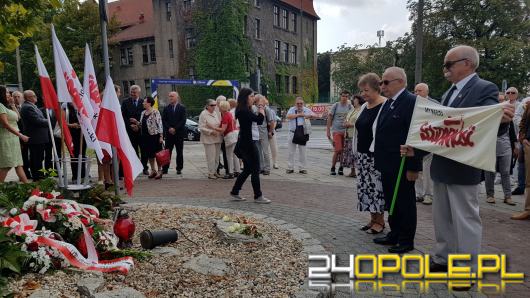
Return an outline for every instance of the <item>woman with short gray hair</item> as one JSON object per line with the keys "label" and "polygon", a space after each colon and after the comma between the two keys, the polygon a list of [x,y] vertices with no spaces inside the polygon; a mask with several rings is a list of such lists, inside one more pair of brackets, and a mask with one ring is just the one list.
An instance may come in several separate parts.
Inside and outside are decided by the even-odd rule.
{"label": "woman with short gray hair", "polygon": [[220,127],[221,122],[220,115],[216,110],[217,105],[216,101],[212,99],[208,99],[205,108],[201,113],[199,117],[199,128],[201,133],[200,138],[201,143],[203,143],[208,167],[208,179],[216,179],[221,177],[217,172],[217,168],[219,163],[220,151],[222,140],[222,135],[216,128]]}

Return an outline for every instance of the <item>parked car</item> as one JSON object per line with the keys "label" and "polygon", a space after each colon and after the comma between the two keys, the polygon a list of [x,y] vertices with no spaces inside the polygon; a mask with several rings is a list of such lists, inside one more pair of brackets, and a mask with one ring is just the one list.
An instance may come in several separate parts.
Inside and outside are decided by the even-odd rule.
{"label": "parked car", "polygon": [[276,131],[282,128],[282,119],[278,116],[276,116],[276,125],[275,129]]}
{"label": "parked car", "polygon": [[188,119],[187,118],[185,126],[186,128],[186,140],[191,141],[199,141],[200,139],[200,130],[198,126],[198,123],[192,120]]}

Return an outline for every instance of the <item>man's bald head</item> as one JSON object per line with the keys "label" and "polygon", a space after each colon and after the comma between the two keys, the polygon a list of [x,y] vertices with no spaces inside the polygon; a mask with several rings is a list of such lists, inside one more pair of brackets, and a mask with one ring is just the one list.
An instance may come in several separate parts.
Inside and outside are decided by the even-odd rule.
{"label": "man's bald head", "polygon": [[170,104],[176,104],[180,99],[178,92],[174,91],[170,91],[172,92],[169,92],[168,96]]}
{"label": "man's bald head", "polygon": [[428,98],[429,92],[429,88],[427,84],[425,83],[420,83],[415,86],[414,93],[419,96],[426,98]]}
{"label": "man's bald head", "polygon": [[478,51],[474,48],[470,46],[464,45],[459,45],[449,50],[445,56],[444,61],[443,70],[445,78],[451,82],[455,84],[475,72],[479,65],[479,56]]}
{"label": "man's bald head", "polygon": [[23,92],[24,98],[24,100],[32,103],[36,103],[37,102],[37,98],[35,92],[31,90],[26,90]]}
{"label": "man's bald head", "polygon": [[404,69],[397,67],[388,67],[384,72],[382,77],[381,88],[383,94],[388,97],[394,97],[399,91],[407,86],[407,77]]}

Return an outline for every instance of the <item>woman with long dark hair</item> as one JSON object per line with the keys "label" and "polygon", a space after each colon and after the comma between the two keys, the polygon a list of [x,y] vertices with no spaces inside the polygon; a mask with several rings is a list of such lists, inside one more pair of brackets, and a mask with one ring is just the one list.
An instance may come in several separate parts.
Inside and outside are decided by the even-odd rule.
{"label": "woman with long dark hair", "polygon": [[239,138],[236,145],[235,153],[243,160],[244,168],[241,174],[238,176],[230,194],[234,201],[243,201],[246,199],[238,195],[248,176],[251,175],[251,181],[254,193],[254,202],[264,204],[270,203],[271,201],[263,197],[261,190],[259,175],[260,166],[259,163],[259,152],[257,146],[257,142],[252,139],[252,125],[254,122],[258,125],[263,123],[265,117],[264,102],[258,102],[258,115],[254,114],[251,108],[254,103],[254,91],[248,88],[242,88],[238,97],[236,110],[235,114],[240,126]]}

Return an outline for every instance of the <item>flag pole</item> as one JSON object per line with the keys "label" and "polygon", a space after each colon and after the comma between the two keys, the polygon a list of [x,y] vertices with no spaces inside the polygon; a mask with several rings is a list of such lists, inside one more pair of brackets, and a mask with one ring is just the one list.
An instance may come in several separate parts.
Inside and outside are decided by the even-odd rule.
{"label": "flag pole", "polygon": [[[63,174],[64,186],[66,190],[68,187],[67,166],[67,164],[65,152],[65,148],[63,147],[61,151],[61,155],[63,166]],[[62,124],[61,126],[61,144],[66,143],[65,140],[64,126]],[[63,120],[62,115],[63,110],[62,105],[59,100],[60,107],[59,105],[59,119]],[[65,112],[65,117],[66,125],[68,128],[68,116],[69,116],[67,112]],[[67,144],[66,148],[67,146],[68,151],[70,151],[69,148],[70,148]]]}
{"label": "flag pole", "polygon": [[[62,187],[62,183],[63,184],[61,180],[62,174],[60,163],[57,152],[53,131],[50,118],[50,110],[46,109],[47,118],[48,126],[50,133],[51,141],[52,145],[53,157],[54,161],[57,168],[57,172],[59,179],[59,187]],[[58,125],[60,124],[55,124]]]}
{"label": "flag pole", "polygon": [[77,163],[77,184],[80,185],[81,183],[81,176],[83,164],[82,163],[82,154],[83,150],[82,150],[84,138],[83,132],[83,128],[81,126],[80,133],[80,139],[79,143],[80,143],[78,158]]}
{"label": "flag pole", "polygon": [[[107,11],[107,0],[99,0],[100,23],[101,25],[101,37],[102,43],[103,55],[105,74],[105,85],[110,74],[109,55],[108,51],[107,28],[107,23],[108,19],[106,11]],[[112,146],[112,156],[113,172],[115,192],[116,195],[119,195],[119,180],[118,173],[119,169],[117,153],[116,147]]]}
{"label": "flag pole", "polygon": [[389,215],[393,215],[393,213],[398,192],[400,183],[402,177],[406,156],[402,156],[399,170],[396,183],[394,190],[393,196],[389,212]]}

